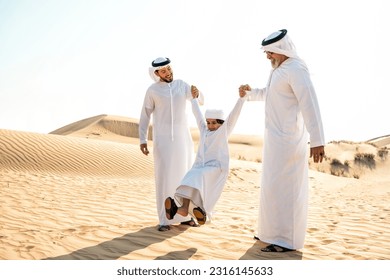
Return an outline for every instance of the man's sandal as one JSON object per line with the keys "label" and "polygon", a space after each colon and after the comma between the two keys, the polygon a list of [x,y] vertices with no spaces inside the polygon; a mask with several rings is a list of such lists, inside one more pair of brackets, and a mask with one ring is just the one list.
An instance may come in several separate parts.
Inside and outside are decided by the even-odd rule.
{"label": "man's sandal", "polygon": [[295,250],[287,248],[274,244],[271,244],[266,247],[261,249],[262,252],[282,252],[295,251]]}

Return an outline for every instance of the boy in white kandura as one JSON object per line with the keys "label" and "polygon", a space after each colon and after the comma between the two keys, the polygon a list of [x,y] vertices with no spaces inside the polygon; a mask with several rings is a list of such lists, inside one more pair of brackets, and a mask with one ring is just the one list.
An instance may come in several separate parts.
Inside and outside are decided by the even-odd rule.
{"label": "boy in white kandura", "polygon": [[229,171],[229,158],[228,137],[232,132],[241,111],[243,105],[246,100],[246,92],[240,92],[238,101],[228,117],[224,119],[223,111],[219,110],[206,110],[204,119],[200,110],[197,98],[193,94],[192,105],[192,110],[197,122],[198,127],[200,131],[200,140],[196,159],[192,167],[185,175],[176,191],[174,199],[171,197],[166,198],[165,202],[166,216],[168,220],[173,219],[176,214],[183,216],[189,215],[192,208],[192,215],[195,216],[199,224],[202,225],[211,218],[213,210],[221,194],[227,179]]}

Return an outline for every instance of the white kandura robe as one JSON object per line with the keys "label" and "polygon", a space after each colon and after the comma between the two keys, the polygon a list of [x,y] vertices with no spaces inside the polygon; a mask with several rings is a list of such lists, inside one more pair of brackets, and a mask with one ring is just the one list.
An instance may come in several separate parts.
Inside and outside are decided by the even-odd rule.
{"label": "white kandura robe", "polygon": [[[173,197],[176,189],[184,175],[190,168],[193,163],[194,153],[194,146],[188,124],[186,106],[188,101],[192,100],[191,88],[188,84],[181,80],[174,80],[170,83],[162,82],[157,82],[151,85],[148,89],[145,96],[140,118],[139,131],[140,143],[147,143],[147,133],[151,115],[153,115],[153,149],[157,211],[160,225],[167,225],[188,220],[190,218],[177,215],[171,221],[166,218],[164,201],[168,197]],[[203,104],[203,95],[200,93],[199,98]]]}
{"label": "white kandura robe", "polygon": [[215,206],[222,192],[229,173],[229,157],[228,138],[232,131],[236,123],[246,98],[243,98],[239,98],[235,106],[225,121],[217,130],[213,131],[208,130],[206,122],[199,108],[197,99],[192,99],[192,109],[195,116],[200,133],[200,140],[197,155],[193,166],[184,177],[176,191],[175,197],[181,206],[184,197],[191,200],[191,204],[190,208],[197,207],[201,207],[205,211],[209,222]]}
{"label": "white kandura robe", "polygon": [[305,63],[300,58],[289,58],[278,67],[271,71],[267,87],[263,89],[253,89],[249,95],[249,100],[265,100],[265,126],[263,156],[263,168],[261,188],[258,232],[260,240],[264,242],[278,245],[292,249],[303,249],[307,223],[308,199],[308,145],[307,130],[310,135],[310,146],[315,147],[325,145],[323,129],[317,98]]}

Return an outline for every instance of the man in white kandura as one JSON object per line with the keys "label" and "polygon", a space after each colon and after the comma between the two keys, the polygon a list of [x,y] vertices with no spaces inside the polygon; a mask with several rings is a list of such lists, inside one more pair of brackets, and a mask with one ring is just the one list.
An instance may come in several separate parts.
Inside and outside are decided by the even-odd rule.
{"label": "man in white kandura", "polygon": [[149,153],[147,145],[148,131],[151,115],[153,115],[153,148],[157,210],[159,221],[158,231],[166,231],[170,229],[170,224],[179,223],[186,224],[192,226],[198,226],[196,222],[190,217],[178,217],[172,220],[167,219],[165,213],[164,201],[166,197],[173,196],[180,181],[193,164],[194,146],[188,125],[186,108],[187,102],[192,99],[192,92],[198,96],[201,104],[203,104],[203,96],[195,86],[191,86],[179,79],[173,79],[173,72],[171,67],[169,58],[159,57],[152,62],[152,66],[149,69],[149,74],[155,82],[148,88],[145,96],[140,118],[139,128],[140,148],[145,155]]}
{"label": "man in white kandura", "polygon": [[325,142],[321,117],[316,94],[306,65],[303,60],[298,57],[294,44],[287,34],[287,30],[283,29],[273,33],[262,41],[262,48],[271,62],[272,68],[267,86],[261,89],[252,89],[248,84],[240,86],[239,92],[247,91],[249,100],[265,100],[265,124],[263,158],[263,168],[260,199],[260,205],[258,231],[259,237],[254,237],[270,245],[260,250],[267,252],[284,252],[303,248],[307,223],[308,199],[308,142],[307,131],[310,135],[310,157],[314,158],[315,163],[322,162],[325,153],[324,148]]}
{"label": "man in white kandura", "polygon": [[206,110],[204,118],[200,110],[196,95],[193,95],[192,108],[200,133],[200,140],[197,155],[194,164],[184,177],[177,189],[175,194],[175,198],[180,206],[179,208],[172,197],[167,197],[165,201],[166,214],[168,219],[173,219],[177,213],[182,216],[187,216],[191,211],[201,226],[206,222],[206,219],[210,221],[215,206],[222,192],[229,173],[229,151],[228,138],[232,132],[239,116],[243,105],[246,99],[246,92],[241,92],[234,108],[226,119],[222,110]]}

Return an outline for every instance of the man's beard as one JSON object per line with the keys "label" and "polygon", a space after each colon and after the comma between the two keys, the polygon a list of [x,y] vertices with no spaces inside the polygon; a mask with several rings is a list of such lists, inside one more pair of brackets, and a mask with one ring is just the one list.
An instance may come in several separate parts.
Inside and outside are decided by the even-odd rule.
{"label": "man's beard", "polygon": [[271,62],[272,68],[275,69],[280,66],[281,63],[280,60],[272,59]]}
{"label": "man's beard", "polygon": [[173,76],[170,76],[172,77],[168,79],[162,78],[160,79],[167,83],[169,83],[173,81]]}

